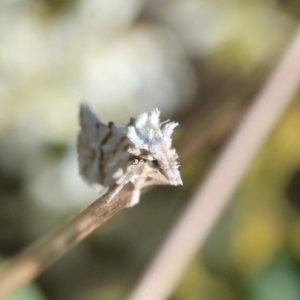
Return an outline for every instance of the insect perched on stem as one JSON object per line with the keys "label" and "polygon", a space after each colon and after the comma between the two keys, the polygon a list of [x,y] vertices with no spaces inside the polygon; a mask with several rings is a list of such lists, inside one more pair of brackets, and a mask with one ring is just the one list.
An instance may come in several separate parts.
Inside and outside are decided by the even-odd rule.
{"label": "insect perched on stem", "polygon": [[[178,167],[176,150],[171,148],[171,136],[175,127],[179,124],[175,122],[167,122],[160,123],[159,117],[160,113],[158,109],[155,109],[148,114],[146,113],[141,114],[137,119],[131,119],[129,124],[125,127],[117,127],[112,121],[106,125],[102,123],[87,105],[82,104],[80,108],[80,123],[81,129],[79,133],[77,146],[79,166],[80,173],[86,183],[102,192],[113,185],[120,185],[120,188],[130,181],[133,183],[134,189],[132,194],[132,198],[128,206],[132,206],[138,203],[141,189],[146,186],[156,184],[161,184],[182,185],[182,182]],[[136,172],[133,172],[135,164],[142,160],[144,161],[143,167]]]}

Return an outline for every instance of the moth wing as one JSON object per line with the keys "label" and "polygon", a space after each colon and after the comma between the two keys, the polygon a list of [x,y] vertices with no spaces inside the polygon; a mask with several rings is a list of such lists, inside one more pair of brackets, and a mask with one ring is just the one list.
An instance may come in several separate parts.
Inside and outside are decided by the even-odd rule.
{"label": "moth wing", "polygon": [[84,180],[87,184],[97,188],[99,191],[103,190],[102,181],[103,183],[99,169],[99,163],[101,160],[101,144],[104,138],[109,132],[109,128],[99,120],[97,116],[93,112],[87,105],[82,104],[80,108],[80,125],[81,129],[78,135],[77,148],[78,157],[79,169],[80,174]]}

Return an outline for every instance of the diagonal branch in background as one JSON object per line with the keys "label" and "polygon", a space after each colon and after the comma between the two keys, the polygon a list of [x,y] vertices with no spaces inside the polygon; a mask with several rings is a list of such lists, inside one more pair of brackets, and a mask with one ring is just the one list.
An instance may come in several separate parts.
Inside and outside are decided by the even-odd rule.
{"label": "diagonal branch in background", "polygon": [[132,197],[133,187],[131,183],[127,184],[130,180],[144,165],[144,160],[140,160],[133,165],[130,173],[128,173],[123,185],[116,185],[110,188],[107,193],[100,197],[66,224],[59,228],[51,234],[43,238],[27,248],[8,263],[4,268],[0,274],[0,299],[5,299],[15,290],[29,283],[54,262],[58,259],[74,246],[96,229],[102,224],[124,208],[130,203]]}
{"label": "diagonal branch in background", "polygon": [[189,205],[173,229],[146,272],[129,298],[131,300],[162,300],[168,297],[181,275],[186,265],[202,245],[218,219],[240,181],[256,152],[258,151],[274,125],[287,106],[299,86],[300,80],[300,27],[278,66],[257,98],[253,106],[221,155],[215,166],[207,177],[202,187],[197,190]]}

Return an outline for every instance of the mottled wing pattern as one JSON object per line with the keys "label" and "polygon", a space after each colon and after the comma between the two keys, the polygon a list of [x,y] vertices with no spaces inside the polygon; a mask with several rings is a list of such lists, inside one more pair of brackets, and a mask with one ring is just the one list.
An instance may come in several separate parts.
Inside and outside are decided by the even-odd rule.
{"label": "mottled wing pattern", "polygon": [[[100,192],[105,187],[111,186],[113,176],[117,181],[117,177],[123,175],[125,162],[128,160],[129,154],[127,151],[129,144],[128,140],[125,134],[125,129],[116,127],[112,122],[107,125],[103,124],[87,105],[81,105],[80,110],[80,125],[81,129],[78,136],[77,150],[78,154],[79,170],[81,175],[87,184],[97,188]],[[124,151],[120,151],[120,149],[124,149]]]}

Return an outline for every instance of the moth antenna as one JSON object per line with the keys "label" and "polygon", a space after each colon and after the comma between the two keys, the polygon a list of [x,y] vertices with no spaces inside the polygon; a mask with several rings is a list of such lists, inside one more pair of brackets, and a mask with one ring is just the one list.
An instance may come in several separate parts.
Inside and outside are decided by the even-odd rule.
{"label": "moth antenna", "polygon": [[136,120],[135,118],[130,118],[130,122],[126,125],[126,127],[133,126],[135,126]]}
{"label": "moth antenna", "polygon": [[109,122],[108,125],[109,128],[112,129],[116,127],[114,122]]}

